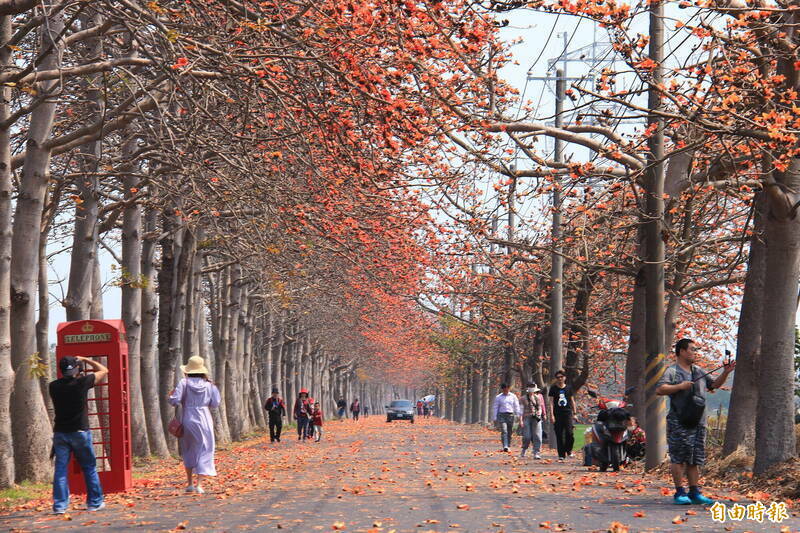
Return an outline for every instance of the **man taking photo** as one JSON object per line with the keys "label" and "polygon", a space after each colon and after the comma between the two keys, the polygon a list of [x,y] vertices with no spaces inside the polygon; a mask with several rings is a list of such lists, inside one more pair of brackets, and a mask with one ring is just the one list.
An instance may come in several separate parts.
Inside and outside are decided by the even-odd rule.
{"label": "man taking photo", "polygon": [[[668,368],[662,376],[656,390],[657,395],[670,395],[670,408],[667,417],[667,439],[671,465],[671,472],[675,486],[674,503],[679,505],[696,504],[714,504],[713,500],[702,495],[699,485],[699,467],[704,464],[706,427],[705,400],[706,392],[721,387],[735,367],[735,361],[728,360],[723,364],[724,372],[714,380],[694,364],[697,358],[694,341],[683,338],[675,344],[676,364]],[[688,480],[689,488],[688,495],[683,486],[684,475]]]}
{"label": "man taking photo", "polygon": [[[87,511],[97,511],[105,507],[103,494],[96,468],[96,461],[88,419],[87,400],[88,391],[107,377],[108,370],[105,366],[89,358],[67,356],[60,359],[59,366],[62,377],[49,383],[49,392],[55,412],[53,443],[53,454],[55,458],[55,465],[53,485],[53,513],[64,514],[69,504],[69,491],[67,470],[71,454],[75,457],[83,472],[87,491]],[[80,376],[81,363],[89,365],[93,371]]]}

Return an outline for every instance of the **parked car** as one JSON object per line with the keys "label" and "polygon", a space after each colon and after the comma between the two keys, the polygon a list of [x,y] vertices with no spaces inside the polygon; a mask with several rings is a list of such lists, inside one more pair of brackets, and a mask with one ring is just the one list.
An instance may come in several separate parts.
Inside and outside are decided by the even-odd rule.
{"label": "parked car", "polygon": [[394,420],[410,420],[411,423],[414,423],[414,404],[409,400],[401,399],[399,400],[393,400],[390,404],[385,406],[387,415],[387,422],[390,422]]}

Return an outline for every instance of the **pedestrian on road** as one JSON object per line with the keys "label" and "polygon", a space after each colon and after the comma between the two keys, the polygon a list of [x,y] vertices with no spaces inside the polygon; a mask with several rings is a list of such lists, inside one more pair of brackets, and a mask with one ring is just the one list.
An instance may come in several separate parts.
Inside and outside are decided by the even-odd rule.
{"label": "pedestrian on road", "polygon": [[317,403],[315,399],[309,395],[308,402],[309,407],[310,405],[309,416],[309,422],[306,428],[305,438],[310,440],[314,437],[315,431],[312,418],[313,414],[313,406]]}
{"label": "pedestrian on road", "polygon": [[350,407],[350,410],[353,416],[353,420],[358,421],[361,409],[360,403],[358,398],[356,398]]}
{"label": "pedestrian on road", "polygon": [[646,450],[646,434],[643,429],[639,426],[636,418],[632,416],[629,421],[628,426],[630,437],[627,444],[627,455],[630,460],[636,460],[644,457]]}
{"label": "pedestrian on road", "polygon": [[495,423],[499,423],[500,427],[503,451],[508,452],[511,444],[511,438],[515,419],[522,416],[522,413],[517,396],[510,392],[510,388],[508,384],[502,383],[500,387],[502,392],[495,397],[493,407],[493,419]]}
{"label": "pedestrian on road", "polygon": [[[180,446],[187,478],[186,493],[204,493],[201,483],[201,476],[216,476],[214,459],[215,449],[215,438],[212,417],[209,408],[217,408],[221,401],[219,389],[208,379],[209,372],[201,356],[191,356],[187,364],[180,367],[185,376],[173,391],[169,398],[169,403],[174,406],[182,405],[181,421],[183,428],[183,435],[180,440]],[[196,477],[197,482],[193,484],[193,473]]]}
{"label": "pedestrian on road", "polygon": [[554,425],[554,429],[556,436],[559,462],[564,462],[567,456],[571,457],[574,443],[574,433],[573,420],[576,412],[572,387],[566,383],[566,375],[564,370],[558,370],[555,375],[555,381],[550,387],[548,395],[551,399],[551,409],[550,420]]}
{"label": "pedestrian on road", "polygon": [[316,437],[315,441],[318,442],[322,439],[322,435],[323,413],[320,406],[319,402],[315,402],[312,413],[311,419]]}
{"label": "pedestrian on road", "polygon": [[521,457],[525,456],[527,450],[531,443],[533,444],[533,453],[535,459],[541,459],[542,431],[542,422],[546,409],[545,401],[540,389],[536,384],[530,383],[526,389],[526,393],[522,400],[522,407],[523,411],[522,420],[522,444]]}
{"label": "pedestrian on road", "polygon": [[[694,364],[697,358],[694,341],[685,338],[680,340],[675,344],[676,363],[665,371],[658,383],[656,394],[670,396],[670,406],[667,418],[667,439],[671,465],[671,471],[676,491],[673,498],[674,504],[714,504],[713,500],[702,495],[699,484],[699,467],[705,463],[705,447],[706,425],[705,398],[707,390],[715,390],[722,386],[735,367],[735,361],[727,360],[723,366],[723,373],[714,380]],[[683,486],[684,475],[688,480],[689,488],[688,495]]]}
{"label": "pedestrian on road", "polygon": [[416,413],[418,416],[422,416],[423,414],[423,402],[420,400],[418,400],[416,404]]}
{"label": "pedestrian on road", "polygon": [[310,421],[310,417],[312,406],[309,401],[309,394],[307,389],[302,388],[294,405],[293,414],[297,424],[297,428],[298,440],[304,441],[304,440],[308,435],[308,428]]}
{"label": "pedestrian on road", "polygon": [[[58,361],[62,377],[51,382],[48,388],[55,414],[52,453],[55,458],[55,467],[53,481],[53,514],[66,514],[70,496],[67,473],[71,454],[75,457],[83,472],[87,493],[86,503],[88,511],[97,511],[105,507],[103,493],[96,467],[96,460],[88,418],[87,400],[88,390],[104,382],[109,370],[99,362],[83,357],[64,356]],[[83,362],[92,367],[93,372],[78,376]]]}
{"label": "pedestrian on road", "polygon": [[363,417],[366,418],[368,417],[369,413],[369,407],[366,405],[364,405],[363,408]]}
{"label": "pedestrian on road", "polygon": [[287,414],[284,400],[279,396],[279,392],[277,388],[273,388],[271,396],[266,401],[264,407],[268,414],[268,419],[270,438],[270,443],[280,442],[280,438],[282,429],[282,423],[283,417]]}
{"label": "pedestrian on road", "polygon": [[342,420],[346,415],[347,404],[344,398],[340,398],[337,402],[337,412],[338,420]]}

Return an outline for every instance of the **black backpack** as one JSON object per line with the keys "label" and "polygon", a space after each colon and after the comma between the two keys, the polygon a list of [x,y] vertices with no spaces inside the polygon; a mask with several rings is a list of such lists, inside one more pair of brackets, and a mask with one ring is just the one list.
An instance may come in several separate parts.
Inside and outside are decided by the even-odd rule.
{"label": "black backpack", "polygon": [[690,428],[694,428],[698,426],[703,416],[706,404],[705,398],[699,394],[699,386],[698,381],[705,378],[704,375],[696,375],[696,369],[698,374],[700,373],[693,365],[691,371],[691,376],[693,383],[692,388],[688,391],[682,391],[680,395],[681,397],[677,410],[680,423],[685,427]]}

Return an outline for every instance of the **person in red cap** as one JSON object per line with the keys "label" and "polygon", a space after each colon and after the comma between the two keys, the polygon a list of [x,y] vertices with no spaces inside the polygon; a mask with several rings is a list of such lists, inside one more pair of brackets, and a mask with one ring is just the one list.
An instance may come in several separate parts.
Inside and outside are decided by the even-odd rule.
{"label": "person in red cap", "polygon": [[302,388],[299,393],[293,409],[293,414],[297,424],[298,441],[308,437],[308,426],[310,422],[310,415],[312,411],[312,406],[310,403],[308,390],[306,388]]}

